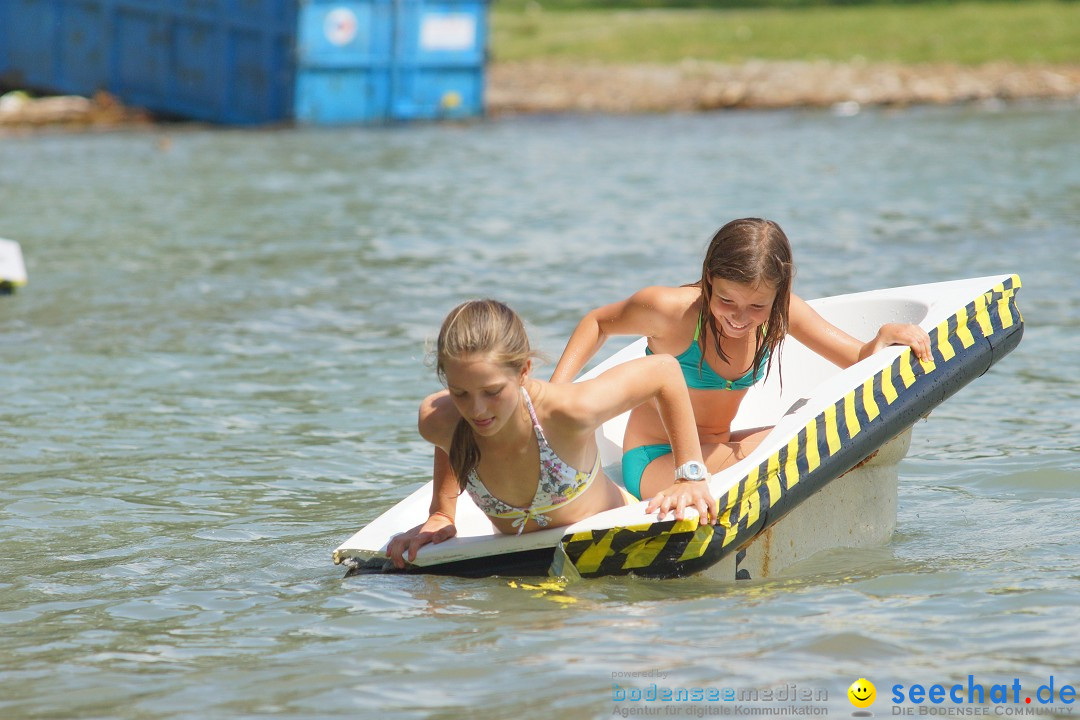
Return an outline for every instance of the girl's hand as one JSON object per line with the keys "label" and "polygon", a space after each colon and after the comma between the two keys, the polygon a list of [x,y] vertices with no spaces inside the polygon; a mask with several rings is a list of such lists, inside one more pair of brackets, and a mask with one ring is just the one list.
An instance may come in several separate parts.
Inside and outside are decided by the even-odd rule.
{"label": "girl's hand", "polygon": [[715,524],[718,518],[717,512],[718,508],[716,500],[711,496],[706,482],[685,481],[677,483],[654,495],[645,511],[649,513],[659,510],[659,519],[663,519],[668,512],[673,512],[676,520],[684,519],[684,510],[689,507],[693,507],[697,510],[699,518],[699,524]]}
{"label": "girl's hand", "polygon": [[917,325],[909,324],[889,323],[882,326],[873,340],[865,346],[860,358],[864,358],[890,345],[906,345],[910,347],[917,358],[921,361],[926,362],[931,360],[931,342],[928,333]]}
{"label": "girl's hand", "polygon": [[437,544],[456,536],[456,528],[450,519],[440,514],[432,514],[426,522],[392,538],[387,547],[386,556],[390,558],[396,568],[401,569],[405,568],[405,554],[410,563],[415,560],[418,550],[423,546],[430,543]]}

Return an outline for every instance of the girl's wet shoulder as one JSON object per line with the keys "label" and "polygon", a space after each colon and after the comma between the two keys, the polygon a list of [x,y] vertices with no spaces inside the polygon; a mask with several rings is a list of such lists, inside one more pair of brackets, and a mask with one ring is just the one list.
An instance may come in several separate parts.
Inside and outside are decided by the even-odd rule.
{"label": "girl's wet shoulder", "polygon": [[421,402],[418,415],[418,429],[424,438],[437,443],[445,438],[451,437],[456,426],[461,417],[453,403],[448,391],[444,389],[428,396]]}

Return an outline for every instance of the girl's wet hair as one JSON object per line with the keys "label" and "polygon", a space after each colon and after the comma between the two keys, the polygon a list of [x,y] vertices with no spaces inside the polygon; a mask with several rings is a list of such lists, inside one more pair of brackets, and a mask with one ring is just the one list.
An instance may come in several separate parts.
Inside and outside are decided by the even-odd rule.
{"label": "girl's wet hair", "polygon": [[703,333],[699,340],[704,358],[706,336],[710,336],[719,357],[725,361],[730,361],[720,346],[722,330],[709,310],[715,278],[753,286],[763,284],[775,289],[776,294],[763,334],[758,332],[755,339],[756,345],[752,368],[758,368],[766,352],[771,353],[766,372],[770,371],[776,351],[788,333],[788,312],[794,269],[789,241],[782,229],[774,221],[757,218],[744,218],[728,222],[715,233],[705,254],[699,286],[701,290],[703,315],[711,332]]}
{"label": "girl's wet hair", "polygon": [[[490,299],[468,301],[454,308],[445,319],[439,333],[436,345],[436,371],[441,381],[446,384],[445,365],[448,360],[456,360],[475,355],[487,356],[492,362],[520,372],[534,356],[523,323],[518,315],[504,303]],[[461,488],[465,488],[468,476],[480,462],[480,451],[471,427],[463,417],[456,425],[449,452],[450,462]]]}

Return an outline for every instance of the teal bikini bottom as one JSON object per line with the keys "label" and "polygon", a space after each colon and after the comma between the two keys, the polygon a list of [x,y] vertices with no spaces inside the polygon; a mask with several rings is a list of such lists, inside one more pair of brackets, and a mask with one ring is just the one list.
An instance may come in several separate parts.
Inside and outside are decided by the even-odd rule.
{"label": "teal bikini bottom", "polygon": [[650,462],[664,455],[672,453],[672,447],[668,444],[641,445],[623,453],[622,462],[622,474],[624,487],[638,499],[642,499],[641,494],[641,481],[643,473]]}

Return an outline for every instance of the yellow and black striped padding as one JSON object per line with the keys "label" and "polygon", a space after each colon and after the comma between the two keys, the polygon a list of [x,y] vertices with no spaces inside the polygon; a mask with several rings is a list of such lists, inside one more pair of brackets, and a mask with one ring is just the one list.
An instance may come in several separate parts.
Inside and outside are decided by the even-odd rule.
{"label": "yellow and black striped padding", "polygon": [[930,332],[933,359],[921,363],[908,347],[892,364],[850,391],[807,423],[786,445],[750,471],[721,498],[718,525],[699,527],[697,519],[678,521],[671,520],[570,534],[562,539],[549,572],[553,575],[590,577],[631,574],[659,577],[682,576],[705,569],[742,545],[812,493],[851,468],[986,369],[1018,343],[1023,320],[1013,300],[1022,283],[1015,274],[973,300]]}

